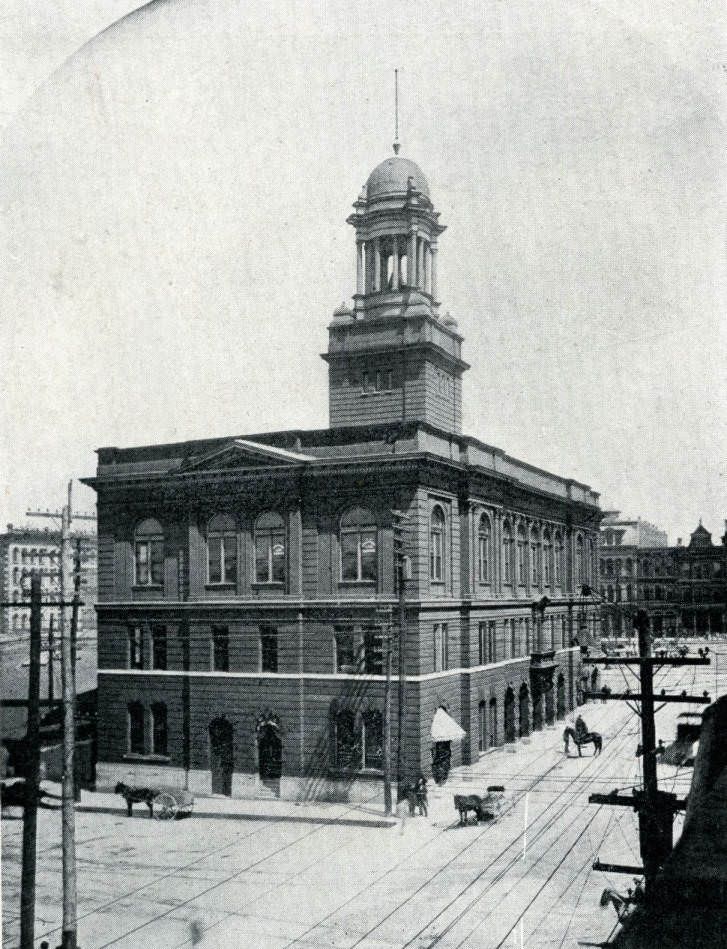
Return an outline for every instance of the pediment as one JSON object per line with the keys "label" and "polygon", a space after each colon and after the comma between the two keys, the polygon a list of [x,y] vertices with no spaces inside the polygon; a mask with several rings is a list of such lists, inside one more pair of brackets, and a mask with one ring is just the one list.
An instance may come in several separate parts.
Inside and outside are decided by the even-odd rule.
{"label": "pediment", "polygon": [[305,455],[276,447],[242,439],[234,439],[228,443],[202,456],[190,460],[183,467],[184,471],[197,470],[201,471],[259,468],[264,468],[272,466],[295,466],[315,460],[312,456]]}

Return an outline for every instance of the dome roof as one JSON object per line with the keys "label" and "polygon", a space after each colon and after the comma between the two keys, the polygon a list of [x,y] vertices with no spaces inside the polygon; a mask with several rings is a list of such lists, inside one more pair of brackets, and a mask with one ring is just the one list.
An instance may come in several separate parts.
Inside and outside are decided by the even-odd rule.
{"label": "dome roof", "polygon": [[408,189],[408,179],[412,178],[414,188],[429,198],[429,185],[423,173],[416,163],[406,158],[395,155],[385,160],[374,169],[369,176],[366,187],[368,200],[390,194],[405,193]]}

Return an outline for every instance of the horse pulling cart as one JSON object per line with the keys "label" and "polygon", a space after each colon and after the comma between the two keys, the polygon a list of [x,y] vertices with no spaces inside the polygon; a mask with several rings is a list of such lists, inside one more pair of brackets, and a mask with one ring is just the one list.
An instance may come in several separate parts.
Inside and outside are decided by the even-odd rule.
{"label": "horse pulling cart", "polygon": [[194,796],[187,790],[175,788],[151,788],[130,786],[120,782],[115,786],[115,793],[123,797],[127,806],[127,815],[131,817],[134,803],[144,803],[149,811],[149,816],[161,820],[171,820],[178,817],[191,816],[194,804]]}

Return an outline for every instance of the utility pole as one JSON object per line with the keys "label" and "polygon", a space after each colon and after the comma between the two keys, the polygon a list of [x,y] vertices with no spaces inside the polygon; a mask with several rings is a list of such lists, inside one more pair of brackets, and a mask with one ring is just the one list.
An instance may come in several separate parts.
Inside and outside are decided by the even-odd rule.
{"label": "utility pole", "polygon": [[21,949],[33,949],[35,912],[37,812],[38,808],[40,775],[40,673],[41,635],[41,579],[39,570],[31,570],[31,581],[30,644],[26,744],[28,750],[25,789],[25,803],[23,824],[20,929]]}
{"label": "utility pole", "polygon": [[[70,588],[71,524],[72,481],[68,484],[68,502],[62,512],[60,568],[60,599],[59,622],[62,652],[63,742],[62,811],[63,924],[61,949],[77,949],[77,925],[76,920],[77,904],[76,881],[75,826],[75,679],[73,667],[73,632],[67,627],[65,597]],[[77,613],[77,604],[74,599],[73,611]]]}
{"label": "utility pole", "polygon": [[384,713],[384,737],[383,760],[384,782],[384,798],[385,814],[388,816],[392,814],[391,762],[391,696],[392,662],[392,631],[390,621],[383,629],[385,644],[385,678]]}
{"label": "utility pole", "polygon": [[406,581],[410,566],[409,558],[404,554],[403,535],[404,523],[410,519],[403,511],[393,510],[393,535],[395,570],[398,598],[398,723],[397,746],[397,774],[398,800],[403,795],[404,773],[403,753],[404,745],[406,687],[406,664],[405,660],[407,633],[406,600]]}
{"label": "utility pole", "polygon": [[[640,692],[588,692],[587,696],[595,699],[639,702],[642,727],[641,753],[643,758],[643,791],[624,796],[617,792],[590,795],[589,802],[594,803],[633,807],[639,814],[640,846],[643,868],[627,867],[595,861],[594,869],[633,874],[643,873],[646,892],[650,890],[661,866],[671,851],[673,843],[673,813],[686,807],[686,802],[677,799],[675,794],[659,791],[657,777],[655,716],[655,699],[653,687],[653,668],[656,663],[661,666],[710,665],[709,658],[652,658],[648,612],[639,609],[633,621],[639,640],[639,659],[603,658],[588,658],[589,662],[598,665],[638,666],[640,681]],[[660,694],[656,699],[660,704],[673,703],[708,704],[710,700],[706,691],[702,696]]]}
{"label": "utility pole", "polygon": [[54,655],[53,651],[54,647],[54,625],[55,617],[52,612],[49,619],[48,642],[48,700],[51,705],[54,701]]}
{"label": "utility pole", "polygon": [[81,575],[81,541],[79,537],[76,542],[76,548],[74,558],[73,583],[74,589],[70,629],[72,693],[74,720],[74,766],[73,773],[74,801],[81,802],[80,786],[76,774],[75,749],[75,715],[76,693],[76,671],[78,628],[78,624],[80,601]]}

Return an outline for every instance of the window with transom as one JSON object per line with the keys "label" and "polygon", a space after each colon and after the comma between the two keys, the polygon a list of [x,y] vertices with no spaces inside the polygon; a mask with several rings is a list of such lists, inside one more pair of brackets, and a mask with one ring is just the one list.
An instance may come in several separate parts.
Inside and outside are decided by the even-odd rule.
{"label": "window with transom", "polygon": [[368,510],[361,507],[357,507],[348,511],[342,516],[340,525],[341,569],[341,581],[346,582],[376,582],[378,574],[377,527],[374,515]]}
{"label": "window with transom", "polygon": [[155,519],[147,519],[139,524],[135,531],[135,574],[134,581],[136,586],[162,586],[163,582],[164,550],[163,552],[164,540],[161,526]]}
{"label": "window with transom", "polygon": [[283,519],[279,513],[270,511],[260,515],[256,521],[254,534],[256,569],[256,583],[284,583],[286,574],[285,528]]}
{"label": "window with transom", "polygon": [[482,583],[489,583],[490,579],[490,548],[491,528],[490,521],[487,515],[483,513],[479,518],[478,537],[478,567],[479,581]]}
{"label": "window with transom", "polygon": [[502,580],[504,584],[508,586],[512,584],[512,554],[513,540],[511,527],[508,521],[503,522],[502,539]]}
{"label": "window with transom", "polygon": [[208,525],[207,540],[208,565],[207,578],[208,584],[235,584],[237,579],[237,552],[238,548],[236,527],[234,519],[231,515],[217,515],[210,520]]}
{"label": "window with transom", "polygon": [[434,582],[444,582],[445,527],[446,523],[444,512],[440,506],[436,505],[431,512],[430,523],[430,579]]}

